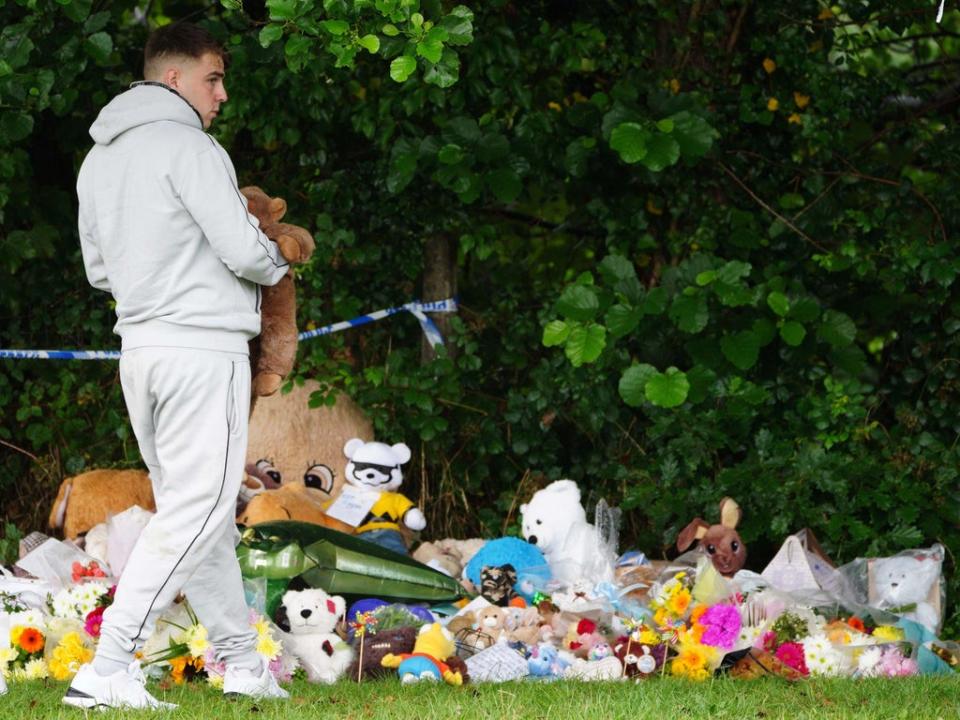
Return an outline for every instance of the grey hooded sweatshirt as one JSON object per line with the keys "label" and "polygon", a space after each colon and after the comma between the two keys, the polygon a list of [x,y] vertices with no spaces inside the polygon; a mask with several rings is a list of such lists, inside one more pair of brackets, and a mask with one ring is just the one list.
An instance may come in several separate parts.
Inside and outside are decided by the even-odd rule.
{"label": "grey hooded sweatshirt", "polygon": [[247,341],[260,333],[259,285],[276,285],[289,268],[276,245],[262,233],[238,189],[235,170],[225,150],[203,130],[199,115],[184,98],[167,86],[152,82],[134,85],[105,106],[89,131],[96,144],[83,161],[78,180],[80,242],[87,278],[94,287],[113,293],[118,319],[113,331],[121,336],[123,350],[146,346],[172,346],[247,353]]}

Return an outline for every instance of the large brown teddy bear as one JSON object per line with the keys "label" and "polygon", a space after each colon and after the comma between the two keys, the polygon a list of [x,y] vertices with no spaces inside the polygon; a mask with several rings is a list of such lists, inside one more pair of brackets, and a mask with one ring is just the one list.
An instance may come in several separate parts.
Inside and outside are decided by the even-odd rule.
{"label": "large brown teddy bear", "polygon": [[[252,389],[253,399],[274,394],[279,388],[284,378],[292,371],[297,349],[296,302],[292,268],[276,285],[261,287],[261,335],[251,342],[250,362],[253,374]],[[292,264],[307,262],[315,248],[315,243],[309,232],[298,226],[280,222],[287,209],[286,201],[281,198],[270,198],[260,187],[248,186],[241,189],[251,213],[258,219],[261,229],[267,237],[276,242],[284,258]]]}
{"label": "large brown teddy bear", "polygon": [[63,529],[64,538],[74,539],[102,522],[134,505],[152,511],[156,509],[150,480],[146,470],[132,470],[97,469],[65,479],[61,485],[49,517],[49,527],[53,530]]}

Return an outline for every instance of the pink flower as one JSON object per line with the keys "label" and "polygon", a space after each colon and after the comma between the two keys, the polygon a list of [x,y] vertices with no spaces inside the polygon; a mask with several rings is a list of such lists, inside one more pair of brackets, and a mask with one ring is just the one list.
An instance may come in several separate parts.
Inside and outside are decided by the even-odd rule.
{"label": "pink flower", "polygon": [[85,621],[84,628],[87,634],[94,638],[99,638],[102,623],[102,619],[104,611],[104,607],[97,607],[86,616]]}
{"label": "pink flower", "polygon": [[706,628],[700,640],[703,644],[726,649],[732,648],[741,628],[741,619],[739,610],[734,605],[718,604],[707,609],[700,618],[699,623]]}
{"label": "pink flower", "polygon": [[905,657],[899,649],[895,647],[891,647],[884,650],[879,664],[880,673],[889,677],[899,677],[917,675],[919,670],[917,662],[910,658]]}
{"label": "pink flower", "polygon": [[775,632],[768,630],[762,634],[754,644],[755,648],[764,650],[772,653],[776,647],[777,636]]}
{"label": "pink flower", "polygon": [[781,662],[806,676],[809,672],[805,660],[804,648],[801,643],[791,642],[781,644],[774,654]]}

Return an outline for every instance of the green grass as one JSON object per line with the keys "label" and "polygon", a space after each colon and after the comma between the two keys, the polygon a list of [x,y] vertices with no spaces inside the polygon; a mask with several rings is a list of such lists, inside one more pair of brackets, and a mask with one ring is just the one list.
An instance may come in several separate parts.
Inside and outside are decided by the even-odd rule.
{"label": "green grass", "polygon": [[[654,718],[658,720],[735,718],[742,720],[785,718],[939,718],[960,719],[960,675],[892,680],[861,680],[809,681],[793,684],[772,678],[752,681],[720,680],[698,683],[669,679],[652,680],[638,685],[623,683],[526,682],[455,687],[426,685],[406,687],[391,679],[358,685],[344,681],[330,687],[311,685],[300,680],[293,685],[291,701],[256,702],[227,700],[204,683],[163,688],[152,682],[149,686],[160,698],[180,704],[178,709],[158,716],[172,719],[259,720],[295,720],[299,718],[335,718],[345,720],[388,718],[443,720],[475,718],[535,720],[639,718]],[[12,684],[8,695],[0,697],[0,720],[62,718],[81,718],[85,713],[59,704],[67,684],[50,681]],[[145,712],[112,712],[105,717],[145,717]]]}

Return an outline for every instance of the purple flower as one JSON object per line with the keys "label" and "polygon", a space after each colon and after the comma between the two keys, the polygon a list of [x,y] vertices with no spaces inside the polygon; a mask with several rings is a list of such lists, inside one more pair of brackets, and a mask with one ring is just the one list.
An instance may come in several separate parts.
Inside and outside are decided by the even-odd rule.
{"label": "purple flower", "polygon": [[732,605],[718,604],[707,609],[700,618],[699,623],[705,627],[701,640],[703,644],[726,649],[732,648],[741,628],[741,619],[739,609]]}

